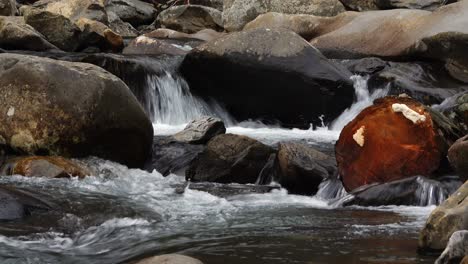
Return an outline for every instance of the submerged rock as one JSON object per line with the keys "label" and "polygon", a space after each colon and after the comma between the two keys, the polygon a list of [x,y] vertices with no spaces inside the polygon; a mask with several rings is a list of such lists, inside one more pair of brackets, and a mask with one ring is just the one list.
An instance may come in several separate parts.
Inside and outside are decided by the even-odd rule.
{"label": "submerged rock", "polygon": [[156,136],[153,141],[151,160],[145,167],[149,172],[155,169],[164,176],[166,176],[172,173],[178,175],[185,176],[185,171],[191,162],[205,149],[205,145],[195,145],[183,142],[176,141],[171,137],[162,137]]}
{"label": "submerged rock", "polygon": [[183,131],[176,133],[173,137],[176,141],[183,142],[193,144],[204,144],[214,137],[221,134],[225,134],[226,128],[222,120],[217,118],[211,117],[203,117],[192,121],[185,127]]}
{"label": "submerged rock", "polygon": [[324,115],[325,123],[333,120],[352,104],[354,96],[353,84],[350,78],[352,74],[342,67],[329,61],[313,47],[298,35],[288,30],[255,29],[230,34],[212,41],[205,43],[191,51],[185,58],[180,69],[182,73],[187,80],[193,93],[204,98],[213,98],[225,106],[229,113],[238,120],[245,120],[253,118],[268,120],[280,120],[284,126],[305,127],[309,128],[311,123],[321,124],[319,116]]}
{"label": "submerged rock", "polygon": [[152,257],[147,258],[134,263],[135,264],[203,264],[202,262],[194,258],[189,257],[187,256],[176,254],[166,254],[168,255],[163,255]]}
{"label": "submerged rock", "polygon": [[424,227],[420,234],[418,247],[420,251],[427,252],[440,252],[445,249],[450,238],[454,232],[461,230],[468,230],[468,182],[466,182],[442,204],[433,211],[429,217]]}
{"label": "submerged rock", "polygon": [[268,160],[270,156],[274,151],[271,147],[263,144],[256,140],[243,136],[228,134],[223,134],[215,137],[208,142],[206,149],[193,160],[186,172],[186,178],[191,181],[198,182],[202,181],[224,183],[255,183]]}
{"label": "submerged rock", "polygon": [[32,155],[56,155],[68,157],[80,157],[92,155],[119,162],[131,167],[139,167],[143,165],[150,151],[153,134],[152,124],[138,102],[126,85],[119,79],[105,70],[91,64],[67,62],[31,56],[12,54],[0,54],[0,73],[1,101],[6,103],[0,105],[0,121],[3,125],[0,130],[0,138],[16,152]]}
{"label": "submerged rock", "polygon": [[88,175],[91,175],[91,171],[82,164],[57,156],[33,156],[29,157],[23,157],[8,159],[4,165],[0,167],[0,175],[19,175],[31,177],[36,176],[50,178],[61,178],[78,177],[82,178]]}
{"label": "submerged rock", "polygon": [[436,260],[435,264],[449,264],[453,263],[455,264],[457,263],[464,264],[461,262],[464,257],[468,256],[468,230],[464,230],[460,231],[454,232],[450,238],[446,248],[439,258]]}
{"label": "submerged rock", "polygon": [[448,152],[448,158],[451,164],[455,169],[458,174],[461,178],[464,181],[468,180],[468,135],[462,138],[461,138],[454,143],[450,148]]}
{"label": "submerged rock", "polygon": [[212,29],[218,31],[223,31],[222,13],[218,10],[210,7],[190,4],[190,5],[173,6],[160,13],[157,18],[161,25],[167,28],[172,29],[186,33],[195,33],[204,29]]}
{"label": "submerged rock", "polygon": [[[419,176],[415,176],[413,177],[389,182],[381,184],[372,184],[359,187],[350,193],[354,196],[343,204],[345,205],[376,206],[394,205],[419,206],[437,205],[441,203],[455,190],[452,190],[440,182]],[[457,181],[459,187],[461,183]]]}
{"label": "submerged rock", "polygon": [[278,148],[277,159],[278,168],[277,179],[282,186],[287,189],[289,193],[312,195],[317,193],[320,183],[325,179],[336,177],[337,169],[336,162],[333,158],[306,145],[297,143],[280,143]]}
{"label": "submerged rock", "polygon": [[23,17],[4,17],[0,16],[0,47],[6,49],[17,49],[38,51],[55,50],[59,50],[56,46],[48,42],[42,34],[37,31],[31,26],[26,24]]}
{"label": "submerged rock", "polygon": [[406,178],[416,175],[430,176],[439,166],[441,160],[444,156],[443,147],[439,145],[441,138],[438,132],[438,128],[434,122],[430,112],[420,103],[410,98],[389,96],[375,101],[373,105],[363,110],[354,120],[344,127],[335,148],[337,161],[340,175],[347,191],[351,191],[361,186],[373,183],[383,183]]}
{"label": "submerged rock", "polygon": [[235,31],[240,30],[249,22],[255,19],[258,15],[269,12],[276,12],[290,14],[305,14],[321,16],[334,16],[346,10],[339,0],[304,0],[294,1],[274,0],[270,1],[262,0],[229,0],[224,2],[223,20],[225,29],[229,31]]}
{"label": "submerged rock", "polygon": [[0,221],[8,221],[21,219],[31,214],[35,210],[48,210],[52,207],[46,202],[36,197],[31,193],[17,189],[15,187],[0,185]]}

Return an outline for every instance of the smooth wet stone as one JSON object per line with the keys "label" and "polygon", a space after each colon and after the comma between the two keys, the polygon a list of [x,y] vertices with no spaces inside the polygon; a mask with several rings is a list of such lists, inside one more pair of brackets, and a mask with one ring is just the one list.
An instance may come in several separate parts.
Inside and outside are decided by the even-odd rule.
{"label": "smooth wet stone", "polygon": [[298,35],[290,31],[282,29],[267,29],[263,28],[233,33],[203,44],[194,49],[185,57],[180,69],[181,73],[186,79],[193,94],[206,99],[213,98],[223,105],[233,117],[240,121],[251,119],[258,119],[270,121],[280,121],[283,126],[309,128],[311,123],[321,124],[319,117],[324,114],[324,122],[331,122],[353,103],[354,91],[350,72],[343,67],[328,60],[313,47]]}
{"label": "smooth wet stone", "polygon": [[67,157],[80,157],[92,155],[122,163],[130,167],[142,167],[149,156],[153,137],[153,130],[151,122],[129,88],[117,77],[99,67],[89,64],[60,61],[38,57],[14,54],[0,54],[0,101],[9,103],[0,105],[0,121],[3,125],[0,129],[0,135],[11,149],[17,153],[33,155],[55,155]]}
{"label": "smooth wet stone", "polygon": [[145,166],[146,170],[151,171],[154,169],[163,175],[166,176],[172,173],[178,175],[185,176],[185,170],[194,159],[205,149],[205,145],[198,145],[177,141],[170,137],[166,137],[156,136],[153,141],[152,153],[150,162]]}
{"label": "smooth wet stone", "polygon": [[157,19],[163,27],[187,33],[195,33],[204,29],[212,29],[218,31],[222,31],[223,29],[222,13],[216,9],[204,6],[196,5],[190,4],[192,5],[183,5],[170,7],[159,14]]}
{"label": "smooth wet stone", "polygon": [[373,105],[365,109],[352,121],[343,128],[335,149],[339,173],[347,191],[351,191],[361,186],[374,183],[384,183],[406,178],[416,175],[430,176],[439,167],[444,151],[439,144],[440,140],[436,125],[432,121],[431,113],[421,104],[413,99],[405,97],[393,97],[389,96],[375,101]]}
{"label": "smooth wet stone", "polygon": [[466,182],[443,203],[434,210],[429,217],[423,229],[420,233],[418,247],[421,252],[441,252],[445,249],[450,238],[454,232],[461,230],[468,230],[468,182]]}
{"label": "smooth wet stone", "polygon": [[450,148],[448,152],[448,158],[451,164],[455,169],[457,173],[463,181],[464,181],[468,180],[468,135],[462,138],[461,138],[454,143]]}
{"label": "smooth wet stone", "polygon": [[194,258],[189,257],[187,256],[176,254],[166,254],[168,255],[163,255],[152,257],[147,258],[134,263],[135,264],[203,264],[202,262]]}
{"label": "smooth wet stone", "polygon": [[435,264],[445,264],[458,263],[463,264],[462,259],[468,255],[468,230],[463,230],[461,231],[454,232],[450,238],[446,248],[439,258],[436,260]]}
{"label": "smooth wet stone", "polygon": [[173,137],[176,141],[192,144],[205,144],[214,137],[221,134],[225,134],[226,130],[224,123],[221,119],[212,117],[202,117],[192,121],[180,132],[176,133]]}
{"label": "smooth wet stone", "polygon": [[258,141],[245,136],[230,134],[223,134],[215,137],[208,142],[205,150],[201,153],[191,162],[189,167],[186,172],[186,179],[195,182],[203,182],[201,181],[224,183],[255,183],[259,177],[260,173],[267,162],[270,156],[274,152],[273,148],[263,144]]}
{"label": "smooth wet stone", "polygon": [[0,167],[0,175],[19,175],[31,177],[61,178],[78,177],[82,178],[86,176],[91,175],[91,171],[83,164],[81,164],[76,161],[69,160],[62,157],[54,156],[32,156],[30,157],[19,157],[10,159],[5,162],[5,164]]}
{"label": "smooth wet stone", "polygon": [[329,178],[336,177],[337,171],[336,163],[335,159],[304,144],[294,143],[280,143],[278,149],[277,158],[276,160],[278,168],[277,179],[279,183],[291,193],[298,194],[312,195],[317,193],[320,183],[324,180]]}

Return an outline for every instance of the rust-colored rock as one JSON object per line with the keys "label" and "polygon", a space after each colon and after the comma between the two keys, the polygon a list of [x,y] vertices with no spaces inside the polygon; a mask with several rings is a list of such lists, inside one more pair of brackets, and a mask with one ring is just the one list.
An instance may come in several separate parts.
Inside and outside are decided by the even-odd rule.
{"label": "rust-colored rock", "polygon": [[[377,100],[369,107],[364,110],[342,130],[340,137],[336,145],[336,156],[340,175],[346,190],[350,191],[360,186],[378,182],[382,183],[410,177],[416,175],[423,175],[428,176],[438,168],[442,155],[438,145],[439,140],[435,130],[431,115],[420,103],[410,98],[392,96]],[[405,113],[401,112],[407,110]]]}
{"label": "rust-colored rock", "polygon": [[31,177],[35,176],[51,178],[59,178],[78,177],[82,178],[92,173],[83,165],[71,160],[58,156],[30,156],[28,157],[22,157],[10,159],[4,164],[0,170],[1,174],[12,175],[19,175]]}

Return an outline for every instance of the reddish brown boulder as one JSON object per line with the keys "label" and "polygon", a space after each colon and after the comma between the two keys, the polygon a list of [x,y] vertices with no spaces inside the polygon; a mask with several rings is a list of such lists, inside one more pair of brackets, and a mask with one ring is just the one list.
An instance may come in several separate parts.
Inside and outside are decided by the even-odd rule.
{"label": "reddish brown boulder", "polygon": [[346,190],[350,191],[364,185],[374,183],[382,183],[410,177],[416,175],[423,175],[428,176],[438,168],[442,155],[439,145],[440,141],[431,115],[422,104],[410,98],[392,96],[377,100],[369,107],[364,110],[342,130],[340,137],[336,145],[336,155],[339,172]]}
{"label": "reddish brown boulder", "polygon": [[448,158],[451,164],[455,169],[462,180],[464,181],[468,180],[468,135],[467,135],[455,142],[451,147],[448,152]]}
{"label": "reddish brown boulder", "polygon": [[14,158],[7,161],[0,169],[0,174],[7,175],[21,175],[31,177],[37,176],[51,178],[61,178],[78,177],[82,178],[92,173],[83,165],[77,162],[58,156],[30,156],[26,157]]}

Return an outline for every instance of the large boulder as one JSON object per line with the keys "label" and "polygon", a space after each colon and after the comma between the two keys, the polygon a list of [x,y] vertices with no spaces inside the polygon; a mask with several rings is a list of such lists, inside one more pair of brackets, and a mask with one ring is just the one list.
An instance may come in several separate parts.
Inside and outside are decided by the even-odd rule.
{"label": "large boulder", "polygon": [[107,5],[106,8],[107,11],[115,13],[120,19],[131,24],[132,26],[137,27],[141,25],[146,25],[150,24],[155,20],[156,16],[156,9],[150,4],[142,1],[136,0],[110,0]]}
{"label": "large boulder", "polygon": [[108,12],[108,16],[109,26],[112,30],[113,31],[125,38],[133,38],[138,36],[139,34],[138,30],[135,29],[130,23],[122,21],[118,15],[113,12]]}
{"label": "large boulder", "polygon": [[441,252],[445,249],[450,238],[454,232],[461,230],[468,230],[468,182],[465,182],[463,186],[461,187],[442,204],[433,211],[429,217],[423,229],[420,234],[418,246],[420,251],[425,252]]}
{"label": "large boulder", "polygon": [[248,137],[230,134],[223,134],[215,137],[208,142],[206,149],[193,160],[186,172],[186,178],[191,181],[198,182],[203,181],[223,183],[255,183],[268,160],[270,156],[274,151],[272,148]]}
{"label": "large boulder", "polygon": [[81,39],[88,47],[90,46],[97,47],[101,50],[106,51],[110,50],[116,52],[122,50],[124,46],[123,37],[113,31],[108,27],[104,24],[100,22],[95,20],[91,20],[87,18],[80,18],[76,23],[82,32],[81,35]]}
{"label": "large boulder", "polygon": [[38,176],[38,177],[55,178],[61,178],[78,177],[82,178],[88,175],[91,175],[91,171],[82,164],[81,163],[57,156],[31,156],[27,157],[12,158],[6,161],[5,164],[0,167],[0,175],[19,175],[31,177]]}
{"label": "large boulder", "polygon": [[136,264],[203,264],[201,261],[194,258],[182,255],[176,254],[166,254],[168,255],[163,255],[146,258],[135,263]]}
{"label": "large boulder", "polygon": [[344,127],[336,144],[336,156],[340,175],[347,191],[351,191],[361,186],[373,183],[383,183],[418,175],[429,176],[438,169],[442,159],[446,154],[448,142],[441,144],[442,138],[449,135],[439,135],[440,130],[436,119],[443,118],[439,115],[434,114],[418,102],[411,98],[390,96],[375,101],[373,105],[365,109],[352,121]]}
{"label": "large boulder", "polygon": [[172,29],[186,33],[195,33],[204,29],[211,29],[219,31],[223,30],[222,13],[218,10],[213,8],[197,5],[183,5],[181,6],[174,6],[160,13],[157,18],[161,25],[167,28]]}
{"label": "large boulder", "polygon": [[455,264],[457,263],[464,264],[461,262],[464,257],[468,256],[468,230],[464,230],[460,231],[454,232],[450,238],[446,248],[439,258],[436,260],[435,264],[449,264],[453,263]]}
{"label": "large boulder", "polygon": [[0,47],[5,49],[28,50],[39,51],[54,50],[58,50],[58,48],[52,44],[48,42],[42,34],[38,32],[32,27],[26,24],[23,17],[12,17],[0,16]]}
{"label": "large boulder", "polygon": [[0,139],[18,153],[56,155],[68,157],[78,157],[92,155],[116,161],[131,167],[141,167],[150,152],[153,134],[152,124],[138,102],[126,85],[119,79],[103,69],[90,64],[66,62],[32,56],[9,54],[0,54],[0,72],[1,102],[8,102],[0,105],[0,112],[6,113],[0,116]]}
{"label": "large boulder", "polygon": [[47,38],[47,40],[59,48],[66,51],[76,51],[80,46],[80,35],[81,31],[75,23],[68,18],[60,14],[53,13],[49,11],[38,9],[34,9],[27,12],[24,17],[27,24],[28,24],[38,31]]}
{"label": "large boulder", "polygon": [[103,23],[107,25],[108,21],[107,15],[104,3],[106,1],[100,0],[82,0],[78,1],[74,0],[41,0],[36,2],[30,6],[26,5],[21,8],[22,13],[25,14],[33,10],[39,11],[40,10],[49,12],[54,14],[61,15],[67,18],[72,21],[76,21],[82,18],[86,18],[91,20],[95,20]]}
{"label": "large boulder", "polygon": [[194,144],[204,144],[208,142],[212,138],[218,135],[226,133],[226,128],[222,120],[217,118],[211,117],[202,117],[192,121],[181,131],[172,136],[176,141]]}
{"label": "large boulder", "polygon": [[185,176],[185,172],[191,162],[205,149],[205,145],[198,145],[177,141],[170,136],[156,136],[153,141],[152,154],[150,159],[145,166],[145,170],[151,171],[156,170],[164,176],[166,176],[172,173],[181,176]]}
{"label": "large boulder", "polygon": [[0,0],[0,16],[13,16],[16,14],[17,10],[16,5],[16,1],[14,0]]}
{"label": "large boulder", "polygon": [[278,182],[291,193],[300,194],[312,195],[317,193],[319,185],[323,180],[336,177],[337,171],[336,163],[335,159],[306,145],[297,143],[280,143],[278,148],[277,159],[278,172],[277,177]]}
{"label": "large boulder", "polygon": [[455,169],[458,174],[463,181],[464,181],[468,180],[468,135],[467,135],[462,138],[456,141],[450,148],[448,152],[448,158],[451,164]]}
{"label": "large boulder", "polygon": [[180,69],[190,86],[192,93],[205,98],[213,98],[226,107],[229,113],[239,120],[246,120],[252,118],[258,118],[278,120],[286,126],[294,126],[309,127],[311,123],[321,124],[319,117],[323,115],[326,122],[333,120],[352,104],[354,96],[353,84],[350,79],[351,73],[344,68],[327,60],[322,54],[298,35],[290,31],[281,29],[273,30],[263,28],[233,33],[206,43],[192,50],[185,58]]}
{"label": "large boulder", "polygon": [[334,16],[346,10],[339,0],[303,0],[295,1],[273,0],[225,0],[223,14],[224,28],[229,31],[236,31],[240,30],[249,22],[255,19],[258,15],[270,12],[274,12],[290,14],[307,14],[319,16]]}

